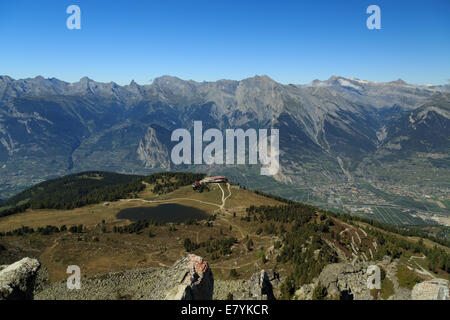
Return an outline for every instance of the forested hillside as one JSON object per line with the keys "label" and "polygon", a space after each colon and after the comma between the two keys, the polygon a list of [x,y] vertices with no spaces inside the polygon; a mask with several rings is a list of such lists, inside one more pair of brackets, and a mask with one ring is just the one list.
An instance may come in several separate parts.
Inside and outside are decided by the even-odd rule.
{"label": "forested hillside", "polygon": [[122,198],[126,198],[141,191],[145,188],[143,181],[155,185],[154,190],[155,193],[166,193],[174,190],[182,186],[188,185],[195,181],[203,178],[205,174],[200,174],[177,172],[156,173],[148,176],[130,175],[98,171],[90,171],[71,175],[43,182],[36,185],[1,203],[0,216],[5,216],[24,211],[29,208],[36,209],[72,209],[91,204],[99,203],[103,201],[114,201]]}

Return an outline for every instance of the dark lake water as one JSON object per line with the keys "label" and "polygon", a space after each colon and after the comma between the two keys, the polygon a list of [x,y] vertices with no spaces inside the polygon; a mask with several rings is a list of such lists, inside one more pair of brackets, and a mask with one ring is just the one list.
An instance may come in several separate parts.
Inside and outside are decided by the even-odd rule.
{"label": "dark lake water", "polygon": [[117,218],[124,219],[128,219],[133,221],[144,220],[153,220],[161,222],[183,222],[188,219],[202,220],[210,216],[202,210],[191,207],[181,205],[177,204],[162,204],[154,207],[139,207],[129,208],[122,210],[117,214]]}

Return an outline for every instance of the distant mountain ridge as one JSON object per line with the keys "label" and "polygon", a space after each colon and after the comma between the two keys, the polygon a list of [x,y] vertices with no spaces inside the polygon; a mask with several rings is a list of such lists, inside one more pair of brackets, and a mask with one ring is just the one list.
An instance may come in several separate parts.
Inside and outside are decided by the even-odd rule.
{"label": "distant mountain ridge", "polygon": [[[145,174],[156,170],[169,169],[194,170],[232,175],[236,181],[252,187],[262,182],[249,167],[229,166],[207,166],[175,168],[169,158],[171,148],[170,133],[177,128],[191,129],[195,120],[203,121],[203,128],[278,128],[280,132],[280,152],[281,169],[278,175],[264,182],[270,192],[277,192],[286,197],[291,185],[307,188],[318,197],[327,197],[321,186],[368,180],[369,170],[376,180],[378,174],[367,169],[384,159],[382,155],[391,154],[390,160],[402,159],[418,152],[443,154],[438,161],[441,168],[447,166],[449,145],[448,86],[415,86],[400,80],[384,83],[334,76],[325,81],[316,80],[306,85],[283,85],[264,75],[240,80],[221,80],[214,82],[186,81],[172,76],[161,76],[148,85],[140,85],[133,81],[128,85],[120,86],[113,82],[105,83],[97,82],[85,77],[74,83],[40,77],[17,80],[0,75],[0,198],[6,198],[31,185],[49,178],[86,170],[106,170],[126,173]],[[420,131],[408,124],[408,118],[433,119],[421,122]],[[415,143],[400,143],[402,152],[398,152],[398,140],[405,136],[411,141],[427,136],[426,140]],[[432,136],[439,136],[440,142],[430,143]],[[433,147],[417,148],[431,143]]]}

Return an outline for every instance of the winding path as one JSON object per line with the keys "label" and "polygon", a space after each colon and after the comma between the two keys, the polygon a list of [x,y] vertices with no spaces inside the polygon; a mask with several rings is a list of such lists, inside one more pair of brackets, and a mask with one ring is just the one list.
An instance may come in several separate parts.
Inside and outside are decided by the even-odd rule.
{"label": "winding path", "polygon": [[223,189],[219,183],[218,185],[222,192],[222,200],[221,198],[222,203],[220,204],[213,203],[191,198],[175,198],[164,200],[147,200],[138,198],[132,199],[120,199],[120,201],[124,202],[139,201],[147,203],[168,203],[180,201],[184,200],[185,201],[195,201],[201,203],[218,207],[220,209],[224,209],[226,201],[232,194],[229,183],[227,183],[229,192],[228,196],[225,197],[225,193]]}
{"label": "winding path", "polygon": [[164,200],[148,200],[136,198],[137,199],[120,199],[120,201],[127,202],[135,201],[139,201],[149,203],[168,203],[175,202],[183,200],[194,201],[205,204],[216,206],[220,208],[221,208],[221,205],[214,203],[204,201],[196,199],[188,198],[176,198]]}
{"label": "winding path", "polygon": [[225,193],[221,185],[222,184],[218,184],[218,185],[222,192],[222,204],[220,205],[220,209],[224,209],[226,200],[232,195],[230,187],[230,185],[231,184],[227,183],[229,193],[227,197],[225,197]]}
{"label": "winding path", "polygon": [[422,260],[426,258],[426,256],[424,255],[422,256],[411,256],[409,257],[409,261],[414,262],[414,263],[419,269],[415,269],[416,272],[423,275],[427,275],[433,278],[433,279],[436,278],[434,275],[426,270],[416,262],[412,259],[420,259]]}

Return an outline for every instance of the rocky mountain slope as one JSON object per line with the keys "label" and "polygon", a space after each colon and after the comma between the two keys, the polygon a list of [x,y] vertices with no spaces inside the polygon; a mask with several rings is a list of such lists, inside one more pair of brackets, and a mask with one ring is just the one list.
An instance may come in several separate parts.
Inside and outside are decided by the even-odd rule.
{"label": "rocky mountain slope", "polygon": [[[122,87],[114,83],[99,83],[85,77],[75,84],[41,77],[17,80],[2,75],[0,82],[0,198],[6,198],[31,185],[48,178],[85,170],[105,170],[132,173],[146,173],[160,169],[183,170],[194,170],[227,174],[250,187],[261,185],[261,178],[268,191],[295,198],[300,196],[290,193],[291,187],[303,188],[313,203],[326,203],[330,186],[346,183],[355,187],[370,180],[381,181],[386,178],[373,169],[369,176],[364,174],[367,168],[385,160],[379,157],[388,153],[396,163],[417,152],[438,153],[439,160],[430,160],[427,165],[416,164],[418,171],[426,170],[434,184],[445,187],[445,183],[434,181],[434,175],[442,177],[442,172],[431,168],[448,168],[449,122],[447,108],[449,98],[447,86],[415,86],[400,80],[384,83],[334,77],[326,81],[314,81],[307,85],[282,85],[265,76],[257,76],[239,81],[221,80],[214,82],[196,82],[165,76],[155,79],[150,85],[139,85],[134,82]],[[273,177],[260,178],[247,166],[174,166],[169,156],[174,143],[170,141],[171,132],[178,128],[192,129],[194,120],[203,121],[203,128],[278,128],[280,132],[280,152],[281,170]],[[399,178],[400,189],[410,184],[410,176],[406,170]],[[431,143],[436,136],[431,149],[417,146]],[[423,178],[423,187],[432,187]],[[417,125],[409,121],[419,117]]]}

